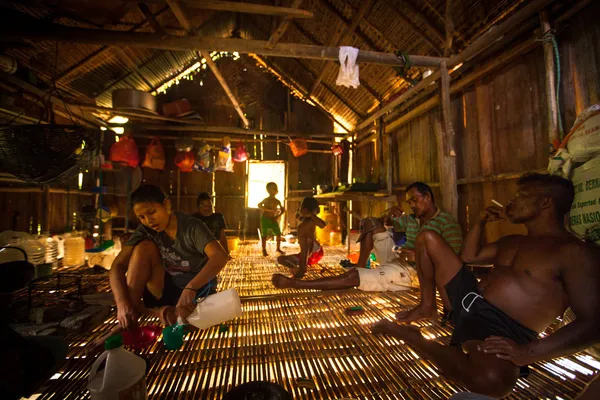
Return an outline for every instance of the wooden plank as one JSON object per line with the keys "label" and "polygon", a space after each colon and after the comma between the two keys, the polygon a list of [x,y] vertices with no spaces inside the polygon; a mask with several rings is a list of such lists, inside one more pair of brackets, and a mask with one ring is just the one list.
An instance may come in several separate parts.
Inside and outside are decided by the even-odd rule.
{"label": "wooden plank", "polygon": [[325,137],[330,138],[343,136],[343,134],[329,133],[302,133],[286,131],[287,132],[272,131],[266,130],[246,129],[233,126],[210,126],[197,124],[193,125],[154,124],[135,124],[136,129],[143,130],[173,131],[188,132],[224,133],[242,135],[264,135],[282,137],[292,136],[293,137]]}
{"label": "wooden plank", "polygon": [[442,125],[441,136],[438,132],[438,156],[441,166],[440,173],[440,177],[443,205],[445,210],[451,214],[456,219],[458,219],[458,201],[456,167],[456,154],[455,135],[451,115],[450,90],[450,78],[446,63],[444,60],[440,65],[440,71],[441,75],[440,84],[440,93],[442,109]]}
{"label": "wooden plank", "polygon": [[[320,46],[289,43],[279,43],[272,49],[268,49],[268,41],[230,38],[162,35],[153,33],[125,32],[117,31],[68,27],[55,24],[45,24],[36,20],[30,25],[9,26],[5,25],[1,27],[0,36],[5,41],[28,39],[34,41],[54,41],[87,44],[124,46],[146,48],[181,51],[209,49],[216,51],[226,51],[244,53],[252,53],[277,57],[301,58],[338,61],[339,48],[335,47]],[[403,66],[404,62],[393,54],[370,51],[361,51],[357,59],[357,63],[371,63],[398,66]],[[437,57],[410,55],[412,65],[425,67],[438,66],[441,59]]]}
{"label": "wooden plank", "polygon": [[[289,26],[292,21],[292,17],[287,16],[281,23],[273,33],[269,39],[268,44],[268,48],[273,48],[279,41],[283,36],[287,30]],[[299,8],[303,0],[294,0],[290,8]]]}
{"label": "wooden plank", "polygon": [[[332,47],[338,47],[352,35],[358,26],[361,21],[367,14],[370,9],[373,0],[363,0],[359,9],[352,19],[352,23],[347,27],[339,39],[331,44]],[[325,65],[321,70],[309,92],[309,96],[313,94],[316,89],[319,85],[325,74],[329,68],[334,62],[330,60]]]}

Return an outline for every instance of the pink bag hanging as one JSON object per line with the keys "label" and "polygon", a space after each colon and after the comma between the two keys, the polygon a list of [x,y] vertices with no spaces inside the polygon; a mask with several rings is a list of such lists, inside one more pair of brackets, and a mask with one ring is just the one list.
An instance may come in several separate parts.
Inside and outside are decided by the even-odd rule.
{"label": "pink bag hanging", "polygon": [[166,162],[164,150],[162,145],[157,137],[154,137],[151,142],[146,148],[145,158],[142,166],[153,169],[164,170]]}

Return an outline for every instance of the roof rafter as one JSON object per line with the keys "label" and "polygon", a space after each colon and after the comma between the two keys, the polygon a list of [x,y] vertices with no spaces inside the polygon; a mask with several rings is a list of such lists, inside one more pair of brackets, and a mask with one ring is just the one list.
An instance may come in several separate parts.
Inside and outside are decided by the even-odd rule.
{"label": "roof rafter", "polygon": [[[279,40],[280,40],[287,30],[289,26],[293,19],[289,16],[284,18],[284,19],[278,27],[273,33],[269,39],[267,47],[272,49]],[[299,8],[303,0],[294,0],[290,8]]]}

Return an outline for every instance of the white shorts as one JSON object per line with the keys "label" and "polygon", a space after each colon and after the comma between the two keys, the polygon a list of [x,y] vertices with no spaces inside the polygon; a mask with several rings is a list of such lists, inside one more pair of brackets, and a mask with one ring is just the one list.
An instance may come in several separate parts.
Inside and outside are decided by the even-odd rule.
{"label": "white shorts", "polygon": [[358,289],[365,291],[372,291],[376,292],[389,291],[401,291],[408,290],[414,287],[418,286],[418,280],[416,272],[410,265],[389,264],[383,265],[373,269],[357,268],[359,274],[360,282]]}

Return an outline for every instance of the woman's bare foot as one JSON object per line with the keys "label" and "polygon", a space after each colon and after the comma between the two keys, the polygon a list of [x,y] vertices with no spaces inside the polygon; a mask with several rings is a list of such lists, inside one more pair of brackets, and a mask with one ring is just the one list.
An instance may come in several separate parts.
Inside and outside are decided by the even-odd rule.
{"label": "woman's bare foot", "polygon": [[407,311],[402,311],[396,314],[396,320],[399,322],[413,322],[423,320],[429,320],[434,319],[438,317],[438,313],[435,306],[431,307],[425,306],[421,304],[415,308]]}
{"label": "woman's bare foot", "polygon": [[291,271],[293,275],[293,278],[297,279],[301,279],[305,276],[306,272],[306,267],[296,267],[298,268],[293,268]]}
{"label": "woman's bare foot", "polygon": [[281,274],[274,274],[272,278],[273,285],[277,288],[292,288],[293,286],[293,279],[285,276]]}

